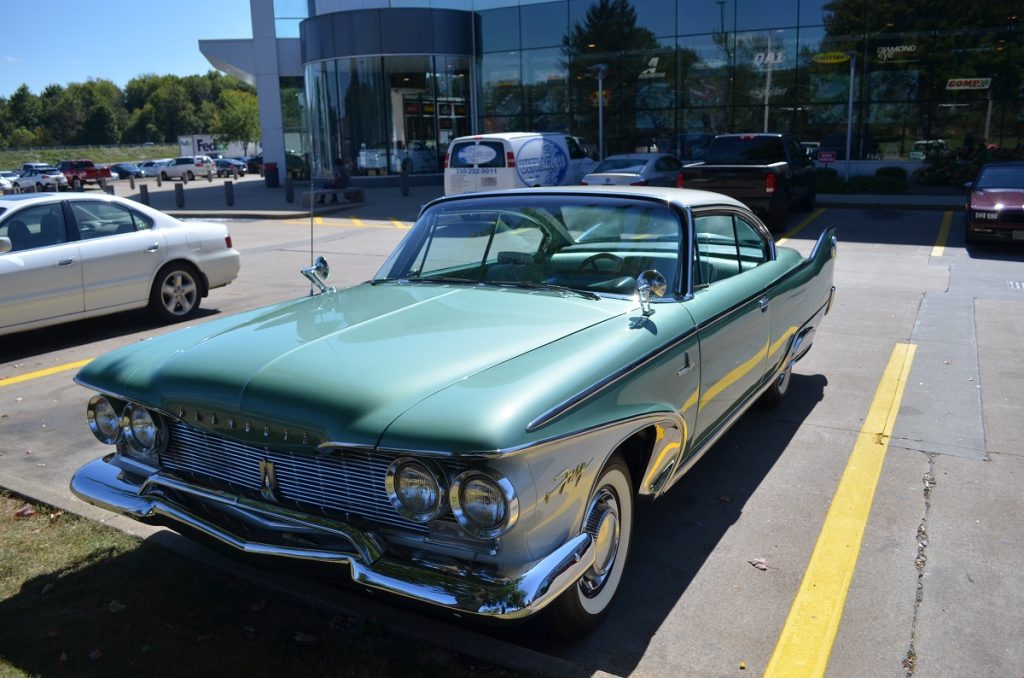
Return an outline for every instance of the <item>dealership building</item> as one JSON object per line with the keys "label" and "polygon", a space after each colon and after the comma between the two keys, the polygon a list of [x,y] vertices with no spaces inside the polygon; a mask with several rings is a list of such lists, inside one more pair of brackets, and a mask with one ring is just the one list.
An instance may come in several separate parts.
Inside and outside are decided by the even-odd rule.
{"label": "dealership building", "polygon": [[507,131],[561,131],[586,140],[596,154],[601,128],[606,154],[655,148],[698,160],[710,134],[730,132],[787,131],[844,159],[849,126],[852,162],[913,163],[933,148],[974,149],[989,147],[1019,157],[1024,121],[1024,3],[1017,1],[893,3],[888,0],[563,0],[250,0],[253,39],[200,41],[200,49],[213,66],[257,86],[265,158],[285,166],[286,153],[305,156],[315,175],[329,175],[335,158],[342,158],[354,175],[437,174],[448,142],[459,135]]}

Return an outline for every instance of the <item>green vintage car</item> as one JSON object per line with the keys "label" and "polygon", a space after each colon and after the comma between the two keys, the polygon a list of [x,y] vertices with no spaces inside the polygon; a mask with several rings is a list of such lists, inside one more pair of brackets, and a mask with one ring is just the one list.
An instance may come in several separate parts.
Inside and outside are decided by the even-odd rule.
{"label": "green vintage car", "polygon": [[78,373],[77,382],[99,392],[88,404],[88,425],[111,452],[76,472],[71,489],[86,501],[149,523],[166,525],[249,554],[337,564],[361,585],[445,608],[459,615],[519,620],[541,610],[567,637],[587,631],[609,610],[627,563],[637,497],[657,497],[669,489],[753,402],[784,397],[792,365],[804,355],[833,298],[834,232],[825,231],[808,259],[775,244],[766,227],[740,202],[718,194],[670,188],[620,187],[532,189],[440,198],[425,206],[417,222],[374,279],[345,290],[328,288],[326,261],[303,271],[319,289],[316,295],[220,319],[126,347],[95,360]]}

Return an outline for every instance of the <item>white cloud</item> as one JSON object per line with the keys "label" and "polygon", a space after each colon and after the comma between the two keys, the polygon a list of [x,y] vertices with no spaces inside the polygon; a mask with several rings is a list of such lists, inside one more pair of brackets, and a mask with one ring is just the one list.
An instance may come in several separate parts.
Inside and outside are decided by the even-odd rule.
{"label": "white cloud", "polygon": [[2,57],[3,61],[10,63],[20,63],[21,59],[15,57],[9,56],[6,56]]}

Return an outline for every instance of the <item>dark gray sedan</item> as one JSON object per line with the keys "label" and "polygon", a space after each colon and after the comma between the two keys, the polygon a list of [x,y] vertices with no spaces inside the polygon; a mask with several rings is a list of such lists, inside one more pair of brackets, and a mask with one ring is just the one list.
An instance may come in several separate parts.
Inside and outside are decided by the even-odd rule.
{"label": "dark gray sedan", "polygon": [[666,153],[647,153],[618,154],[610,156],[600,163],[592,173],[586,175],[581,182],[585,185],[634,185],[677,186],[679,173],[682,163],[675,157]]}

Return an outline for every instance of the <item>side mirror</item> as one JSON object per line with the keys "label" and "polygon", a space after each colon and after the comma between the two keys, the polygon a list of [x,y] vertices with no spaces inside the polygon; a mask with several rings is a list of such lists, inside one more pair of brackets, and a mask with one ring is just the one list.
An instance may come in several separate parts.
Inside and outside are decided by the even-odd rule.
{"label": "side mirror", "polygon": [[318,256],[313,266],[302,269],[301,272],[308,280],[322,292],[334,291],[334,288],[327,286],[324,281],[328,278],[329,272],[329,266],[327,260],[322,256]]}
{"label": "side mirror", "polygon": [[13,244],[9,237],[0,237],[0,254],[9,252],[13,250]]}
{"label": "side mirror", "polygon": [[652,296],[663,297],[667,289],[667,281],[657,270],[648,270],[641,273],[636,280],[636,285],[641,305],[643,317],[648,317],[654,314],[654,310],[651,305]]}

